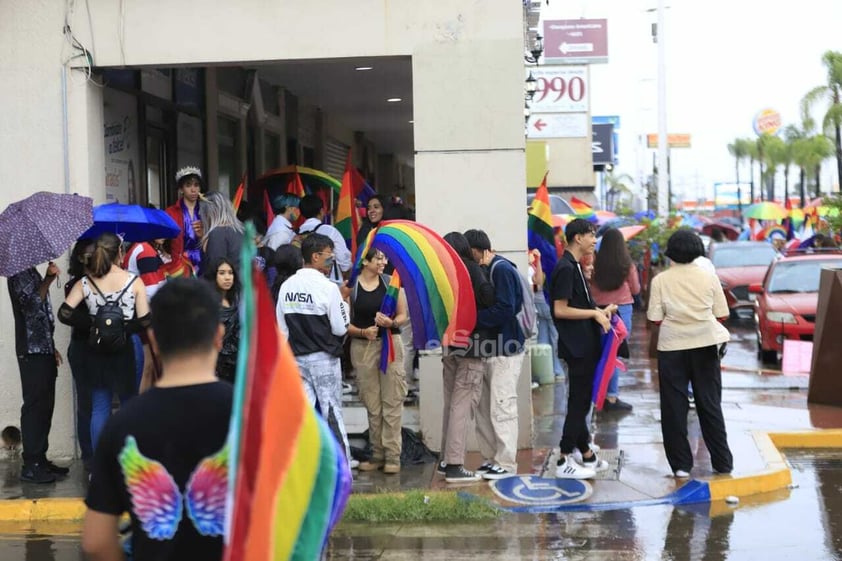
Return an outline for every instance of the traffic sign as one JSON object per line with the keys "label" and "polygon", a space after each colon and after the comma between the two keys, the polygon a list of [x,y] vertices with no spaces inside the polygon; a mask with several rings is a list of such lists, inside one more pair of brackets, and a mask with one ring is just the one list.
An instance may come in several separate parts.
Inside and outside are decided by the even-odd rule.
{"label": "traffic sign", "polygon": [[588,136],[588,122],[586,113],[540,113],[536,114],[532,114],[527,122],[527,135],[529,139],[550,138],[582,138]]}
{"label": "traffic sign", "polygon": [[537,475],[520,475],[492,481],[491,488],[501,499],[514,503],[525,505],[552,506],[584,501],[592,494],[592,486],[586,481],[566,479],[543,478]]}
{"label": "traffic sign", "polygon": [[530,102],[530,108],[533,113],[582,112],[589,111],[589,99],[588,70],[586,66],[545,66],[538,68],[530,68],[530,72],[536,80],[536,90],[534,96]]}
{"label": "traffic sign", "polygon": [[544,61],[549,64],[581,64],[604,63],[608,62],[607,19],[575,19],[573,20],[545,20],[544,25]]}

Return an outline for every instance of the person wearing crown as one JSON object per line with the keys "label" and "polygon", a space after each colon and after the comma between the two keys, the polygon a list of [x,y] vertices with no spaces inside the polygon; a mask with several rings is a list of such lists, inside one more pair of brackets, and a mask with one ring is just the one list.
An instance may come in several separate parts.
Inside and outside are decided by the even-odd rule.
{"label": "person wearing crown", "polygon": [[201,171],[198,167],[188,166],[178,170],[175,176],[179,195],[179,199],[172,205],[166,209],[167,214],[174,219],[181,229],[181,233],[171,241],[171,254],[174,259],[184,254],[198,275],[200,273],[201,255],[201,244],[203,233],[200,210],[200,196],[203,188]]}

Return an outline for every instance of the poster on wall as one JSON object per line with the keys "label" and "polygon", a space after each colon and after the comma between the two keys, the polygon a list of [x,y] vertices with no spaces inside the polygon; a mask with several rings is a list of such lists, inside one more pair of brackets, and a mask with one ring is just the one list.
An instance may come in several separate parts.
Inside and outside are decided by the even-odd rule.
{"label": "poster on wall", "polygon": [[137,203],[139,168],[138,126],[136,98],[134,96],[106,88],[104,92],[104,136],[105,154],[106,202],[110,203],[115,202],[133,204]]}

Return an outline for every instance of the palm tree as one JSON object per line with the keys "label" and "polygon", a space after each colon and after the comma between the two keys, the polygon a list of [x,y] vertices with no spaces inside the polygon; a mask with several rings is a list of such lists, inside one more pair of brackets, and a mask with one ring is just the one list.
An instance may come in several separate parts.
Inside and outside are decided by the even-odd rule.
{"label": "palm tree", "polygon": [[744,139],[749,159],[750,159],[750,204],[754,204],[755,200],[754,170],[754,162],[759,160],[759,155],[757,145],[752,139]]}
{"label": "palm tree", "polygon": [[805,175],[802,154],[806,151],[805,142],[808,137],[808,132],[812,126],[812,122],[806,115],[802,124],[803,128],[793,125],[788,125],[784,131],[787,147],[787,160],[785,170],[785,198],[788,198],[789,176],[789,170],[792,163],[799,167],[799,186],[800,206],[803,208],[806,202],[805,197]]}
{"label": "palm tree", "polygon": [[797,138],[799,138],[800,132],[797,127],[793,125],[788,125],[783,132],[784,136],[783,149],[780,155],[781,159],[780,162],[784,167],[784,204],[789,205],[789,183],[790,169],[794,160],[793,146]]}
{"label": "palm tree", "polygon": [[627,174],[623,174],[615,175],[613,171],[608,173],[604,174],[604,182],[607,188],[606,193],[611,195],[611,208],[605,209],[613,211],[617,205],[618,200],[625,194],[631,195],[631,189],[626,185],[629,183],[633,183],[633,178]]}
{"label": "palm tree", "polygon": [[823,118],[823,130],[834,132],[838,180],[842,183],[842,52],[826,51],[821,59],[827,70],[827,84],[816,87],[806,94],[802,101],[802,106],[805,111],[809,111],[812,106],[818,102],[823,102],[827,104],[828,108]]}
{"label": "palm tree", "polygon": [[767,189],[767,193],[766,197],[768,201],[775,201],[775,178],[778,166],[784,162],[785,149],[785,143],[780,137],[768,134],[764,134],[758,140],[758,144],[761,146],[764,157],[764,163],[766,164],[765,181]]}
{"label": "palm tree", "polygon": [[740,177],[740,167],[741,161],[749,155],[748,151],[747,140],[738,138],[728,145],[728,151],[735,159],[738,213],[741,222],[743,218]]}

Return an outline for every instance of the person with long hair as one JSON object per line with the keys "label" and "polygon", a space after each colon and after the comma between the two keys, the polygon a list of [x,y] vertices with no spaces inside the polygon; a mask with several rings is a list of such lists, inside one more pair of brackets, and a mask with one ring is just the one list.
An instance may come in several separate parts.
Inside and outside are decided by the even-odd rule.
{"label": "person with long hair", "polygon": [[367,236],[370,231],[378,226],[384,217],[384,205],[382,197],[378,194],[374,194],[370,196],[366,205],[366,216],[360,226],[357,236],[357,246],[360,247],[364,244]]}
{"label": "person with long hair", "polygon": [[[467,346],[463,347],[449,346],[443,350],[442,363],[443,388],[442,421],[442,440],[437,471],[444,476],[446,482],[451,483],[478,481],[482,479],[481,474],[465,469],[464,462],[468,432],[480,402],[484,372],[479,333],[476,328],[471,334],[465,334]],[[456,251],[468,270],[474,292],[476,308],[483,309],[493,306],[495,300],[494,288],[480,264],[475,260],[468,241],[461,232],[449,232],[443,239]]]}
{"label": "person with long hair", "polygon": [[[85,263],[85,275],[73,287],[59,310],[59,320],[69,325],[74,325],[74,309],[85,301],[90,318],[96,317],[99,308],[109,303],[116,303],[121,310],[127,333],[140,331],[150,326],[150,308],[142,280],[120,268],[122,258],[121,239],[114,234],[104,233],[97,238],[92,252]],[[113,394],[117,393],[122,403],[138,393],[135,366],[135,352],[131,338],[127,336],[121,348],[104,351],[90,344],[84,381],[91,389],[92,404],[91,427],[91,442],[95,451],[101,431],[111,414]]]}
{"label": "person with long hair", "polygon": [[[359,389],[359,395],[367,411],[369,426],[369,438],[372,448],[372,458],[360,464],[359,471],[373,471],[381,468],[385,474],[398,474],[401,468],[402,437],[401,432],[403,404],[408,388],[403,360],[403,347],[400,335],[400,327],[407,318],[407,305],[403,291],[399,293],[395,314],[391,316],[383,314],[380,310],[391,279],[383,274],[387,259],[380,250],[372,248],[363,256],[362,267],[352,291],[351,304],[351,321],[347,332],[351,336],[350,359],[355,371]],[[385,337],[390,337],[394,350],[394,360],[388,364],[385,372],[380,371],[380,356]]]}
{"label": "person with long hair", "polygon": [[244,234],[244,229],[242,224],[237,218],[230,200],[220,192],[211,192],[206,195],[202,220],[204,235],[202,239],[203,262],[215,263],[224,258],[234,265],[235,270],[239,273],[240,267],[240,253],[242,249]]}
{"label": "person with long hair", "polygon": [[722,324],[729,316],[729,308],[718,278],[692,263],[695,259],[704,254],[704,243],[694,231],[681,228],[669,238],[665,255],[674,263],[652,279],[647,318],[660,326],[657,347],[662,436],[667,460],[676,478],[689,478],[693,465],[693,453],[687,438],[688,384],[692,385],[702,435],[709,452],[712,468],[719,473],[731,473],[733,466],[733,458],[729,447],[721,402],[722,387],[720,357],[721,346],[730,340],[729,332]]}
{"label": "person with long hair", "polygon": [[216,366],[216,375],[220,379],[234,384],[239,343],[239,303],[240,285],[238,275],[232,263],[224,257],[219,259],[206,269],[204,278],[211,283],[221,298],[220,322],[224,327],[225,331]]}
{"label": "person with long hair", "polygon": [[[590,287],[592,296],[598,307],[605,307],[613,304],[617,305],[618,313],[630,334],[632,326],[634,296],[640,293],[641,287],[637,268],[631,257],[624,237],[618,229],[610,228],[603,235],[599,249],[596,255]],[[605,411],[631,411],[634,406],[619,399],[619,369],[615,369],[608,386],[604,406]]]}
{"label": "person with long hair", "polygon": [[175,203],[166,209],[166,213],[176,222],[180,229],[180,233],[171,243],[173,261],[180,262],[181,257],[185,256],[196,271],[200,268],[201,258],[201,245],[203,234],[201,193],[204,188],[202,174],[199,168],[191,166],[187,166],[178,170],[175,176],[179,197]]}
{"label": "person with long hair", "polygon": [[[90,351],[87,343],[90,329],[87,325],[90,321],[87,307],[83,302],[75,308],[76,324],[71,327],[71,335],[67,353],[67,357],[76,390],[76,423],[77,437],[84,467],[89,472],[93,456],[93,450],[91,438],[91,415],[92,407],[90,387],[85,383],[86,378],[87,360]],[[70,294],[71,290],[85,275],[85,265],[89,260],[94,248],[94,240],[84,239],[77,241],[70,253],[67,271],[69,276],[64,288],[66,297]]]}

